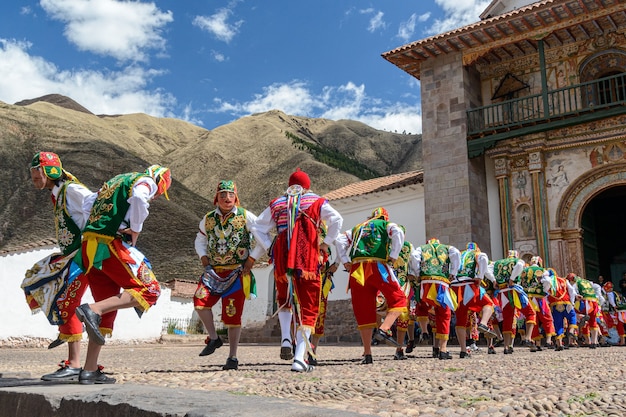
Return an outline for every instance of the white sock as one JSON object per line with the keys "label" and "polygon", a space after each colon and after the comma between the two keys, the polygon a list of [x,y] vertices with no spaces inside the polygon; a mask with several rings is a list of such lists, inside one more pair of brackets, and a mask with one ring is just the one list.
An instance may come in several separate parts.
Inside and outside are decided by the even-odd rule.
{"label": "white sock", "polygon": [[292,317],[292,312],[289,310],[281,310],[278,312],[278,316],[281,329],[281,346],[286,347],[291,347],[292,345],[291,327]]}
{"label": "white sock", "polygon": [[304,357],[306,352],[307,341],[309,340],[311,332],[311,328],[298,328],[296,335],[296,347],[294,357],[294,361],[298,360],[303,363],[305,363]]}

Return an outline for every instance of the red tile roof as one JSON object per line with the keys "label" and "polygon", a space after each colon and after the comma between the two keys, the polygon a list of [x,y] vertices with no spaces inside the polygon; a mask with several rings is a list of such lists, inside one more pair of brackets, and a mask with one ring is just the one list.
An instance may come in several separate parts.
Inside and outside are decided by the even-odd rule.
{"label": "red tile roof", "polygon": [[423,171],[411,171],[363,181],[351,184],[325,194],[323,197],[329,200],[337,200],[345,198],[364,195],[403,187],[416,184],[423,183]]}

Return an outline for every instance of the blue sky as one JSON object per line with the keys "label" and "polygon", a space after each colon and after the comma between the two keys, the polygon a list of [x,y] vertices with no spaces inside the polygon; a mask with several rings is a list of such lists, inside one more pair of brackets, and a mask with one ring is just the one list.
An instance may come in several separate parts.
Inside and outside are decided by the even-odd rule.
{"label": "blue sky", "polygon": [[418,81],[382,58],[381,54],[405,44],[475,22],[491,0],[326,0],[312,1],[276,0],[254,1],[162,0],[152,1],[72,0],[8,1],[0,2],[0,100],[9,104],[53,93],[69,96],[96,114],[146,113],[158,117],[175,117],[212,130],[246,115],[277,109],[296,116],[359,120],[377,129],[421,134],[420,86]]}

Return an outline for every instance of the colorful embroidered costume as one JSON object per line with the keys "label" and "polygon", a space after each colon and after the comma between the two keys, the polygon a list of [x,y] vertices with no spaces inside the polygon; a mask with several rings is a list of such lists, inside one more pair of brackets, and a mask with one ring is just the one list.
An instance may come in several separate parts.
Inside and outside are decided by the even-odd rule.
{"label": "colorful embroidered costume", "polygon": [[[147,258],[128,241],[128,235],[122,231],[129,229],[137,233],[143,229],[143,223],[148,215],[149,202],[161,193],[167,194],[167,189],[171,183],[170,171],[159,166],[151,166],[147,171],[121,174],[104,183],[95,199],[88,222],[84,230],[82,247],[75,259],[88,276],[93,296],[96,302],[118,295],[121,289],[130,294],[140,305],[135,310],[139,316],[155,304],[160,294],[160,287]],[[111,335],[114,325],[116,311],[101,315],[100,332],[104,335]]]}
{"label": "colorful embroidered costume", "polygon": [[34,314],[42,310],[51,324],[59,326],[59,341],[72,342],[82,340],[83,327],[80,321],[76,318],[75,310],[88,286],[87,278],[72,260],[81,243],[81,233],[86,223],[91,206],[89,201],[93,193],[71,174],[63,169],[59,156],[51,152],[39,152],[33,157],[30,168],[40,172],[54,182],[51,194],[57,239],[61,253],[55,253],[39,261],[28,271],[22,285],[29,306]]}
{"label": "colorful embroidered costume", "polygon": [[[530,303],[536,315],[536,323],[541,325],[543,329],[547,344],[550,344],[551,339],[555,334],[555,329],[554,322],[549,303],[546,297],[554,291],[555,284],[553,279],[543,265],[542,259],[538,256],[531,258],[531,264],[524,269],[521,275],[521,284],[529,298]],[[535,325],[530,338],[536,341],[540,341],[543,338],[539,331],[539,326]]]}

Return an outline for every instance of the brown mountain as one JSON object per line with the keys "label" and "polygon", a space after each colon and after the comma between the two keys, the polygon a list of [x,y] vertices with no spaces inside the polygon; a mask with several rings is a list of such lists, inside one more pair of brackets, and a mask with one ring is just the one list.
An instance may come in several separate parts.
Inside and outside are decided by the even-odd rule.
{"label": "brown mountain", "polygon": [[48,193],[33,189],[28,167],[34,152],[48,149],[60,155],[65,168],[93,190],[98,189],[103,182],[121,172],[142,171],[151,164],[158,163],[171,168],[174,181],[169,194],[171,200],[157,199],[151,206],[151,213],[137,245],[151,258],[160,281],[175,278],[196,278],[199,263],[192,247],[199,220],[212,206],[215,187],[220,179],[233,179],[237,182],[242,205],[255,213],[260,213],[271,199],[286,190],[288,176],[297,166],[310,173],[313,190],[321,194],[359,180],[353,173],[368,171],[370,175],[384,175],[421,168],[421,136],[399,134],[376,130],[359,122],[346,120],[337,121],[290,116],[276,110],[245,117],[210,131],[177,119],[156,118],[142,114],[110,116],[94,114],[69,98],[54,94],[10,105],[0,102],[0,173],[5,180],[0,188],[0,253],[18,248],[26,244],[56,236]]}

